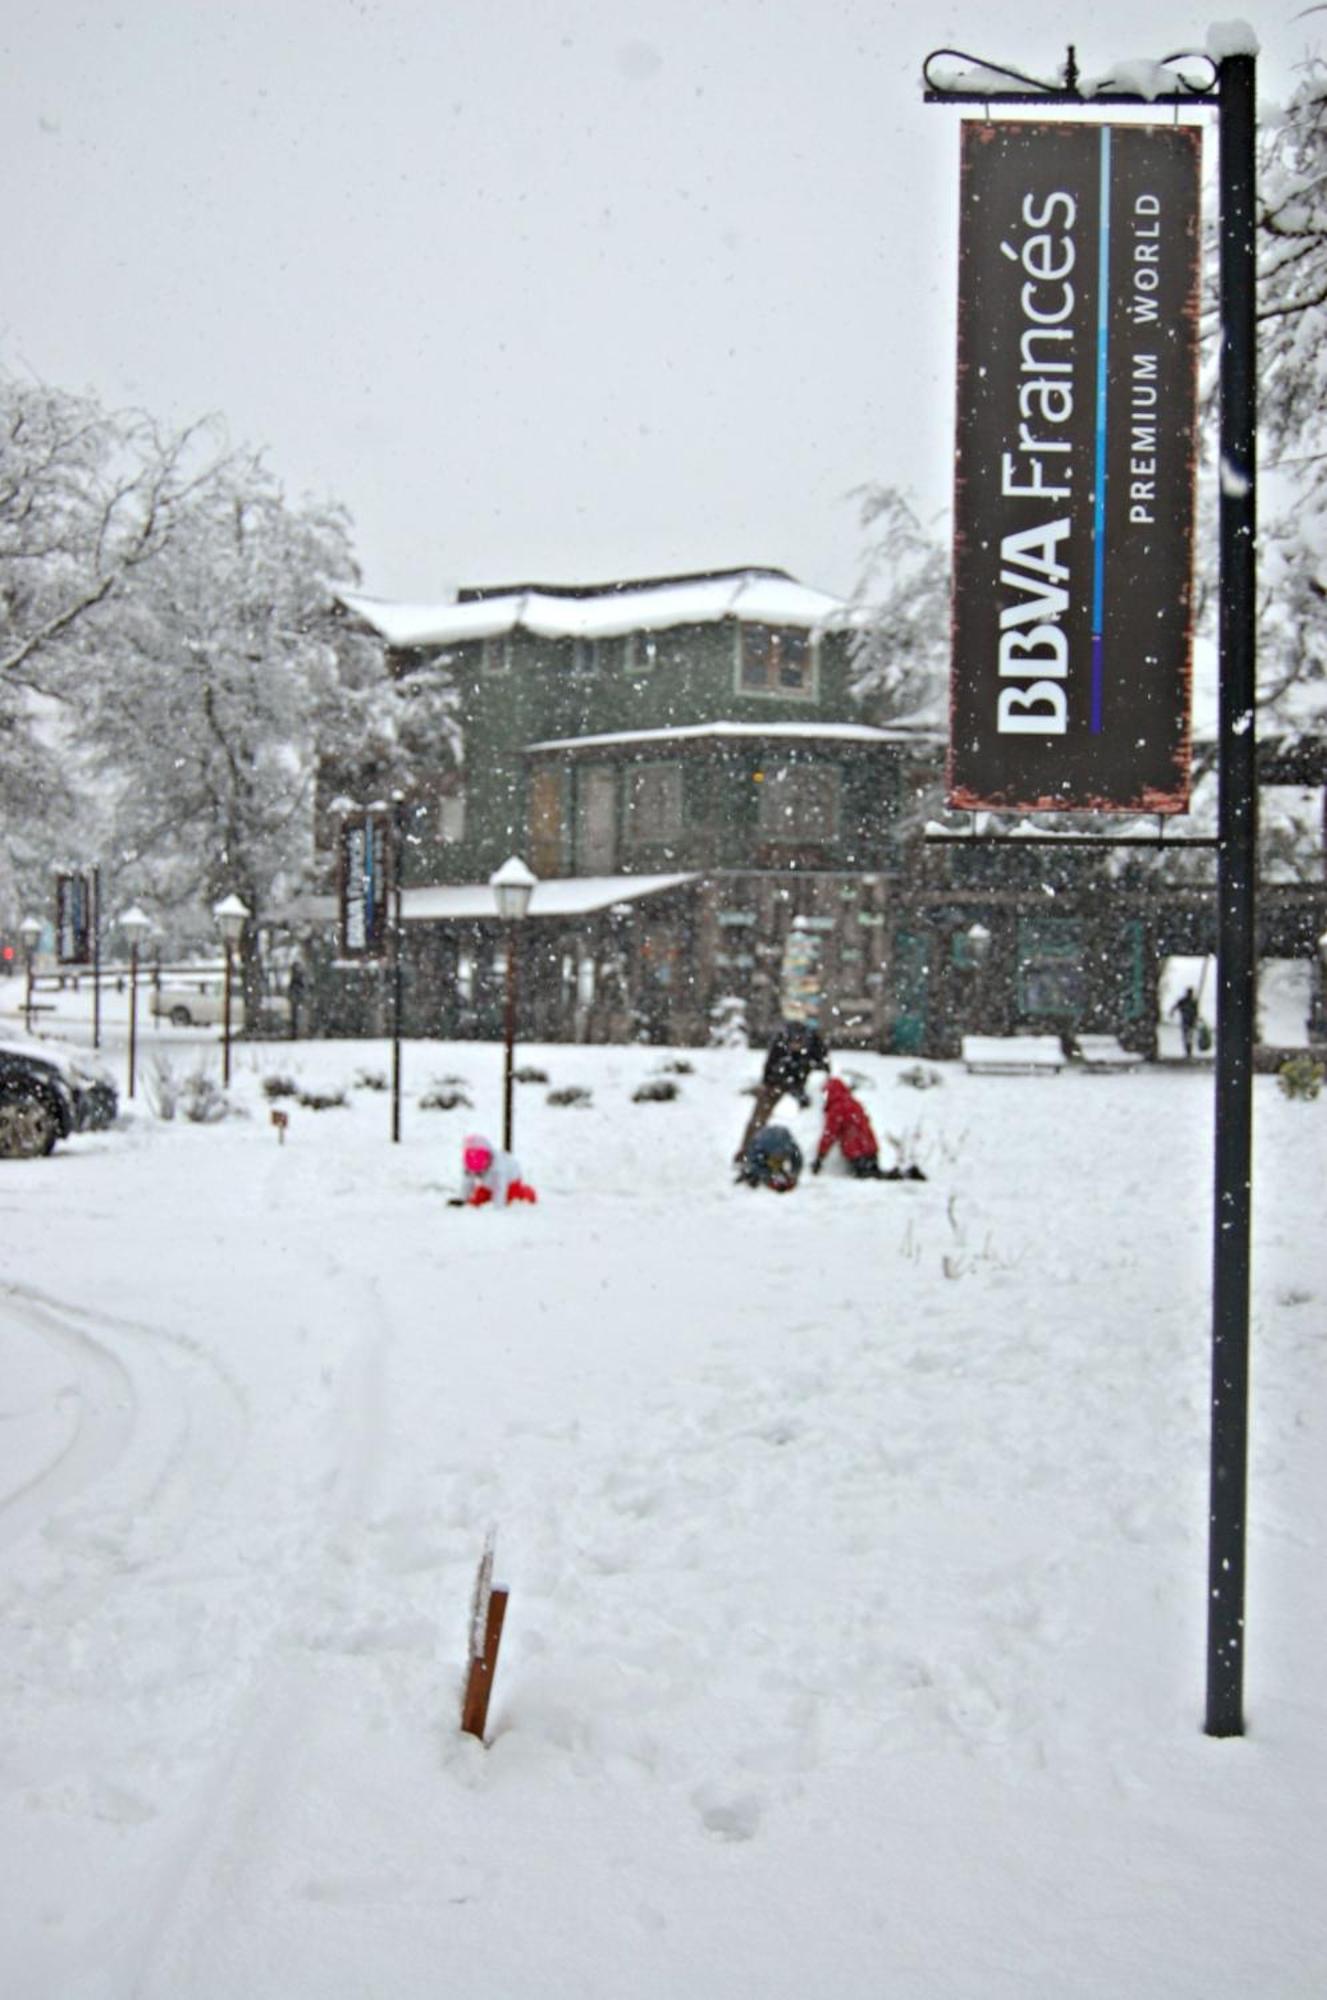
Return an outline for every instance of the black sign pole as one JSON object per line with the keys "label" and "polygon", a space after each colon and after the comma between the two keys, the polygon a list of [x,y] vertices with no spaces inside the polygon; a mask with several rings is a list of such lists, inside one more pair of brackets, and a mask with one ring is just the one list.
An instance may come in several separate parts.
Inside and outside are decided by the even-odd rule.
{"label": "black sign pole", "polygon": [[[1218,821],[1218,996],[1216,1074],[1206,1733],[1217,1738],[1244,1734],[1245,1590],[1252,1180],[1252,1096],[1256,955],[1256,58],[1246,53],[1227,55],[1214,66],[1216,91],[1187,83],[1150,103],[1217,103],[1219,128],[1221,338]],[[980,89],[964,75],[940,80],[941,59],[973,63],[963,52],[942,49],[926,60],[926,102],[1057,102],[1083,105],[1072,49],[1063,82],[1051,84],[985,63]],[[1113,92],[1096,94],[1092,106],[1143,100]]]}
{"label": "black sign pole", "polygon": [[92,869],[92,896],[91,929],[93,979],[93,1049],[99,1051],[101,1044],[101,981],[100,958],[101,916],[101,869],[97,866]]}
{"label": "black sign pole", "polygon": [[1218,995],[1216,1045],[1215,1197],[1206,1733],[1215,1737],[1242,1736],[1248,1418],[1252,1107],[1256,947],[1256,468],[1255,57],[1227,56],[1220,66],[1220,241],[1221,315],[1218,903]]}
{"label": "black sign pole", "polygon": [[392,914],[391,924],[392,1047],[391,1106],[391,1140],[399,1144],[401,1136],[401,1067],[403,919],[403,893],[404,803],[399,795],[394,795],[391,809],[390,838]]}

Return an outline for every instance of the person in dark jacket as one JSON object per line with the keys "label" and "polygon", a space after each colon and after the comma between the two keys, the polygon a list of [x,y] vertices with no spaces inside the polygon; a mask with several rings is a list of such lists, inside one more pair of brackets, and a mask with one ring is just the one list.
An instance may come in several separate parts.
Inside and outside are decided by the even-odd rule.
{"label": "person in dark jacket", "polygon": [[767,1123],[782,1097],[789,1093],[803,1109],[810,1103],[805,1087],[812,1069],[829,1070],[829,1060],[823,1040],[815,1026],[801,1021],[786,1021],[772,1040],[766,1057],[762,1079],[741,1143],[734,1157],[737,1164],[742,1164],[756,1135]]}
{"label": "person in dark jacket", "polygon": [[738,1182],[754,1188],[765,1186],[776,1192],[788,1192],[796,1187],[804,1160],[801,1151],[791,1132],[783,1126],[770,1125],[756,1133],[744,1156]]}
{"label": "person in dark jacket", "polygon": [[1198,1000],[1193,988],[1189,985],[1168,1010],[1179,1015],[1184,1056],[1192,1057],[1196,1030],[1198,1026],[1200,1011]]}

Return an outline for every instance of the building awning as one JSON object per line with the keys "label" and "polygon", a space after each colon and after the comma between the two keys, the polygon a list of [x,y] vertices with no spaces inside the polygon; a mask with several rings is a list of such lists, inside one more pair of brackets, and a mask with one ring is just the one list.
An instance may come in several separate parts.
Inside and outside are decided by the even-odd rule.
{"label": "building awning", "polygon": [[[588,915],[605,910],[618,903],[639,901],[700,880],[695,872],[657,875],[626,875],[540,880],[531,897],[528,919],[558,919]],[[477,884],[420,886],[403,890],[401,915],[406,923],[496,921],[495,895],[488,882]]]}

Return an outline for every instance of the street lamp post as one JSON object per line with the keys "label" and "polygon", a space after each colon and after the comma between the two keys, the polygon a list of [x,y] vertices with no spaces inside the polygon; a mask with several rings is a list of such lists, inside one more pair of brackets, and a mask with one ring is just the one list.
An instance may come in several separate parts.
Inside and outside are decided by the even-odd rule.
{"label": "street lamp post", "polygon": [[992,940],[991,931],[978,919],[965,932],[969,961],[975,976],[972,1010],[975,1017],[973,1025],[977,1033],[985,1031],[986,991],[986,968],[990,953]]}
{"label": "street lamp post", "polygon": [[33,916],[28,916],[21,921],[19,929],[24,945],[26,976],[25,999],[25,1029],[29,1034],[32,1030],[34,961],[36,945],[43,928],[41,921]]}
{"label": "street lamp post", "polygon": [[527,912],[537,879],[518,857],[512,855],[490,879],[499,917],[505,925],[506,941],[504,1093],[503,1102],[503,1149],[510,1153],[512,1146],[513,1116],[513,1061],[516,1017],[516,951],[517,929]]}
{"label": "street lamp post", "polygon": [[130,939],[130,999],[128,1033],[128,1078],[127,1095],[131,1100],[135,1094],[136,1072],[137,1000],[140,945],[152,922],[136,904],[120,916],[120,927]]}
{"label": "street lamp post", "polygon": [[222,935],[224,950],[223,1025],[223,1087],[229,1088],[231,1069],[231,1024],[233,949],[242,936],[250,911],[238,896],[233,893],[214,905],[213,914]]}

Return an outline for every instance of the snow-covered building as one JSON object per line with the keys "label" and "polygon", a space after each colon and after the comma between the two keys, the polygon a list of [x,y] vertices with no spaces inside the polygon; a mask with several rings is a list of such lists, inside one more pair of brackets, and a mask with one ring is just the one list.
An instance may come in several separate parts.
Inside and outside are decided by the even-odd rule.
{"label": "snow-covered building", "polygon": [[458,691],[464,736],[464,767],[412,816],[405,907],[411,1027],[438,1022],[446,1033],[493,1025],[503,951],[487,879],[508,854],[520,853],[540,879],[522,949],[530,959],[521,1007],[537,1033],[703,1039],[714,1004],[735,990],[746,998],[753,1030],[764,1033],[780,1014],[778,963],[794,916],[818,929],[834,1032],[864,1040],[887,1039],[888,998],[881,953],[889,884],[898,880],[910,803],[935,779],[944,745],[936,720],[871,727],[850,692],[853,606],[770,568],[746,569],[588,586],[531,584],[461,592],[445,605],[406,605],[346,593],[343,608],[382,639],[395,675],[443,664]]}
{"label": "snow-covered building", "polygon": [[[1162,967],[1168,957],[1213,949],[1211,888],[1189,873],[1171,883],[1096,842],[926,838],[941,798],[946,726],[940,713],[872,724],[853,693],[851,643],[859,609],[768,568],[588,585],[529,584],[462,591],[444,604],[404,604],[344,593],[343,613],[379,639],[395,676],[443,668],[458,697],[464,761],[412,798],[404,877],[404,1024],[409,1034],[494,1035],[501,1029],[506,944],[488,879],[510,854],[522,856],[540,880],[520,935],[522,1033],[535,1039],[649,1039],[696,1044],[738,999],[752,1034],[763,1039],[784,1010],[792,929],[815,939],[824,1026],[834,1043],[953,1055],[963,1031],[1106,1029],[1146,1054],[1154,1048]],[[378,967],[341,964],[319,985],[318,1026],[333,1032],[382,1032],[387,989]],[[1309,956],[1327,917],[1322,882],[1279,885],[1263,902],[1268,956]]]}

